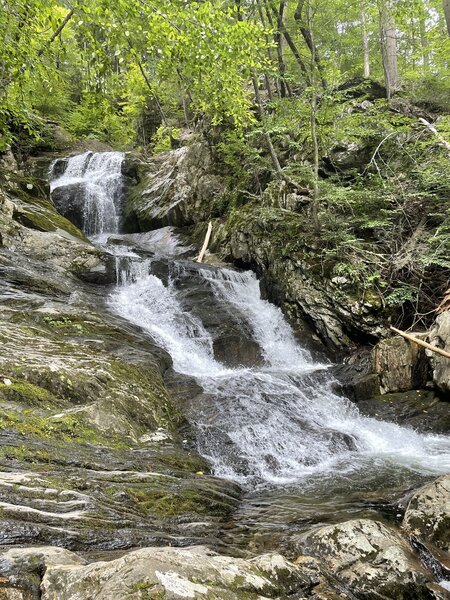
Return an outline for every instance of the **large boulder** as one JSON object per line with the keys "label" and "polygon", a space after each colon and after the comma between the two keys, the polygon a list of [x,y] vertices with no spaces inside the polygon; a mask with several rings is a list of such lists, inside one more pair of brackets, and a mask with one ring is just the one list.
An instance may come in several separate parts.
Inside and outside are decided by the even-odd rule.
{"label": "large boulder", "polygon": [[[433,380],[437,388],[445,393],[450,394],[450,360],[431,351],[427,351],[433,371]],[[429,339],[430,343],[450,353],[450,310],[447,310],[438,316],[434,324],[429,333]]]}
{"label": "large boulder", "polygon": [[47,546],[26,548],[13,548],[0,555],[0,600],[39,600],[41,596],[40,586],[43,573],[47,567],[61,564],[68,565],[85,565],[85,560],[73,553],[62,548]]}
{"label": "large boulder", "polygon": [[383,394],[394,392],[401,392],[424,387],[427,381],[428,368],[426,359],[424,349],[417,345],[411,343],[400,336],[393,336],[378,343],[373,350],[373,372],[379,376],[380,393]]}
{"label": "large boulder", "polygon": [[362,599],[391,598],[397,600],[440,597],[431,595],[430,586],[433,586],[433,576],[420,563],[407,544],[394,529],[379,522],[367,519],[359,519],[328,526],[305,533],[298,538],[298,547],[302,552],[317,558],[323,563],[325,569],[340,581],[347,585],[357,597]]}
{"label": "large boulder", "polygon": [[221,556],[203,547],[196,547],[180,549],[167,547],[163,548],[146,548],[130,553],[119,559],[108,562],[99,562],[84,566],[62,565],[48,567],[42,582],[42,600],[75,600],[91,598],[98,600],[137,600],[145,598],[163,598],[170,600],[201,598],[218,598],[229,600],[261,600],[268,598],[302,597],[311,587],[309,578],[303,574],[301,568],[290,563],[278,554],[260,556],[250,560]]}
{"label": "large boulder", "polygon": [[431,542],[439,548],[444,550],[450,553],[450,475],[445,475],[426,485],[417,491],[411,499],[404,516],[403,525],[406,530],[412,534],[420,536],[425,542]]}
{"label": "large boulder", "polygon": [[141,231],[163,227],[168,225],[183,226],[203,221],[209,218],[213,210],[214,203],[224,190],[224,184],[220,176],[215,174],[210,150],[205,142],[192,140],[189,144],[154,157],[148,164],[144,178],[131,194],[126,209],[126,225],[135,226],[136,222]]}

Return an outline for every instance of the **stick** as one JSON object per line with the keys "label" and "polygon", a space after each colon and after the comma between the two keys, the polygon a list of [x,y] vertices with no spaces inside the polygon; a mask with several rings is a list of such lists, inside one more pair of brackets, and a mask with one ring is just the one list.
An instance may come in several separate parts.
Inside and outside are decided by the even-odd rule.
{"label": "stick", "polygon": [[419,121],[433,133],[438,139],[439,143],[449,151],[450,151],[450,143],[445,140],[442,135],[438,132],[434,126],[425,119],[420,117],[419,116]]}
{"label": "stick", "polygon": [[200,253],[197,259],[197,262],[200,263],[202,262],[206,251],[208,247],[212,231],[212,224],[213,223],[209,222],[207,231],[203,245]]}
{"label": "stick", "polygon": [[404,332],[392,326],[389,328],[396,333],[409,340],[410,341],[430,350],[438,354],[450,359],[450,353],[442,349],[432,345],[427,342],[421,340],[410,334]]}

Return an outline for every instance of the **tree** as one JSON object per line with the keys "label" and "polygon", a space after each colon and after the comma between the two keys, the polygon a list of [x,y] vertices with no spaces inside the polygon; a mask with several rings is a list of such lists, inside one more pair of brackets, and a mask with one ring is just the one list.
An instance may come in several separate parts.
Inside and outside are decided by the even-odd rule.
{"label": "tree", "polygon": [[446,21],[448,34],[450,35],[450,0],[443,0],[443,3],[444,13]]}
{"label": "tree", "polygon": [[370,78],[370,60],[369,41],[369,37],[367,25],[367,19],[366,4],[365,0],[361,0],[360,7],[361,16],[362,36],[363,62],[363,73],[365,78]]}
{"label": "tree", "polygon": [[380,21],[380,33],[382,58],[385,82],[388,98],[391,98],[393,94],[400,89],[400,80],[398,68],[397,51],[397,34],[394,16],[392,0],[378,0]]}

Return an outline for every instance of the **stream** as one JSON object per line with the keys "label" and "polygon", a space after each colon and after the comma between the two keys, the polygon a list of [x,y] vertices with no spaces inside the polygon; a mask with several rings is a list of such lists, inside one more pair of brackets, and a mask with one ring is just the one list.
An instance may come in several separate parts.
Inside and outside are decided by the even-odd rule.
{"label": "stream", "polygon": [[379,515],[396,520],[398,498],[428,479],[450,470],[450,437],[419,433],[406,427],[362,416],[354,403],[336,392],[337,386],[328,363],[315,361],[297,338],[280,309],[263,298],[255,273],[193,263],[194,252],[169,228],[146,233],[121,234],[122,169],[123,153],[87,153],[68,159],[61,170],[61,161],[55,162],[51,176],[51,191],[58,189],[57,208],[83,229],[92,242],[115,257],[117,283],[105,299],[109,310],[141,328],[172,357],[176,387],[183,390],[179,404],[191,427],[196,450],[208,460],[215,476],[236,482],[244,489],[244,500],[223,533],[224,539],[237,546],[247,544],[249,533],[257,531],[255,552],[273,546],[286,530],[300,530],[310,523],[333,522],[357,516]]}

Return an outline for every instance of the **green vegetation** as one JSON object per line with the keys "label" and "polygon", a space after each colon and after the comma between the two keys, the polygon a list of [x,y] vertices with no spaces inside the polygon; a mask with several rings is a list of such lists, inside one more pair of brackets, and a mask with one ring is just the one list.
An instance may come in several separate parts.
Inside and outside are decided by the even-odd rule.
{"label": "green vegetation", "polygon": [[[260,206],[272,212],[278,230],[283,232],[282,252],[301,252],[317,271],[352,288],[355,297],[370,298],[399,317],[426,323],[447,285],[449,272],[450,194],[450,102],[450,47],[448,3],[437,0],[332,0],[206,0],[201,2],[120,0],[113,5],[95,0],[67,2],[33,0],[25,5],[17,0],[3,1],[0,22],[4,43],[0,51],[0,150],[11,144],[26,153],[53,147],[56,126],[63,127],[75,139],[92,137],[120,148],[133,148],[160,154],[182,143],[182,129],[189,128],[206,138],[229,185],[227,194],[211,200],[211,216],[233,224],[245,205],[256,220]],[[44,231],[59,227],[79,235],[69,224],[55,221],[46,205],[39,206],[25,183],[15,193],[24,200],[18,222]],[[47,323],[52,326],[76,330],[70,323]]]}

